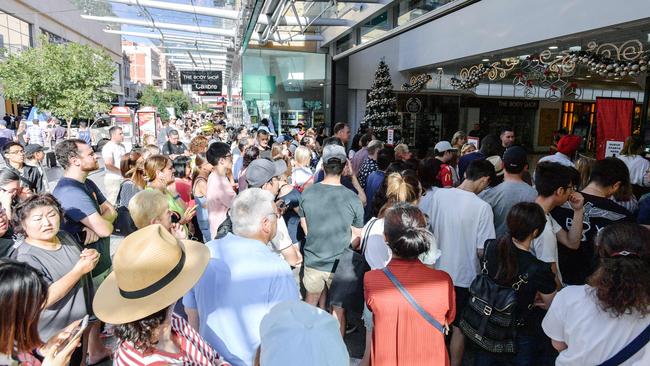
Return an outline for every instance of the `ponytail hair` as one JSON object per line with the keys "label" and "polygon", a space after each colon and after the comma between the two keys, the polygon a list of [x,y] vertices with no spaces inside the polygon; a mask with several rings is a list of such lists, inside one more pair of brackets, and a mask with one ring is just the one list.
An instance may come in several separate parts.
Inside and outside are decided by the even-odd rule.
{"label": "ponytail hair", "polygon": [[494,277],[497,283],[509,286],[512,281],[516,278],[518,271],[517,251],[513,240],[522,241],[526,240],[533,232],[537,238],[544,230],[546,223],[546,217],[542,208],[537,203],[529,202],[521,202],[512,207],[507,216],[506,221],[508,229],[508,234],[500,238],[497,242],[496,250],[499,266],[496,274]]}
{"label": "ponytail hair", "polygon": [[418,179],[413,176],[396,173],[391,173],[386,179],[387,186],[386,195],[388,202],[405,202],[414,203],[418,201],[421,196],[421,190]]}
{"label": "ponytail hair", "polygon": [[634,223],[617,223],[606,227],[599,232],[595,241],[596,250],[600,258],[600,265],[588,280],[602,309],[617,317],[626,314],[636,312],[643,316],[650,314],[650,253],[650,232],[645,228]]}
{"label": "ponytail hair", "polygon": [[415,259],[421,254],[427,252],[433,239],[433,235],[426,228],[426,219],[423,213],[415,206],[409,203],[399,202],[386,210],[384,217],[384,233],[388,246],[392,251],[394,255],[404,259]]}

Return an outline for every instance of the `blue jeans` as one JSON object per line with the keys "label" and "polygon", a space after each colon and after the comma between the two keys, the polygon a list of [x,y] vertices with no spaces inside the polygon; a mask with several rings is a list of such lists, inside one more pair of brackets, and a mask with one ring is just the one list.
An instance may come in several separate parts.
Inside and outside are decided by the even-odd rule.
{"label": "blue jeans", "polygon": [[555,359],[553,352],[548,352],[548,339],[543,337],[539,337],[527,335],[517,335],[517,346],[518,352],[513,355],[509,355],[495,354],[480,350],[476,352],[474,366],[539,366],[554,365]]}

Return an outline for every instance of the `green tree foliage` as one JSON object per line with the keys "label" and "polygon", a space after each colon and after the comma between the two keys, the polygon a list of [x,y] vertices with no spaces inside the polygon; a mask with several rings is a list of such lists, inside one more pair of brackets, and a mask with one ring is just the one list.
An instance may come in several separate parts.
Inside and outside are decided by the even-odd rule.
{"label": "green tree foliage", "polygon": [[73,5],[77,8],[81,10],[85,14],[100,16],[114,16],[115,14],[113,13],[111,4],[109,2],[97,0],[70,0]]}
{"label": "green tree foliage", "polygon": [[170,118],[170,116],[166,108],[174,108],[175,113],[179,115],[187,111],[190,107],[191,103],[189,97],[182,92],[178,90],[164,91],[160,91],[153,86],[148,85],[143,90],[139,99],[141,106],[151,106],[156,107],[160,115],[161,119],[166,120]]}
{"label": "green tree foliage", "polygon": [[109,111],[111,94],[110,88],[116,66],[104,51],[89,46],[74,43],[62,44],[49,43],[45,37],[40,37],[41,47],[31,48],[18,54],[10,54],[0,65],[0,76],[5,97],[20,102],[28,102],[35,101],[35,105],[41,110],[50,112],[59,117],[69,121],[75,118],[93,118],[96,113]]}

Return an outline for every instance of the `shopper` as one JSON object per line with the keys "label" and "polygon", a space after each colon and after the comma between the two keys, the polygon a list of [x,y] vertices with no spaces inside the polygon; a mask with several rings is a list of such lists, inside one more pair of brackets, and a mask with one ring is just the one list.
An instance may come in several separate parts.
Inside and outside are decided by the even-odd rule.
{"label": "shopper", "polygon": [[[92,145],[92,135],[90,130],[86,121],[81,121],[80,120],[79,125],[77,132],[77,138],[83,140],[86,144],[91,145]],[[144,138],[143,141],[147,141]]]}
{"label": "shopper", "polygon": [[286,301],[275,305],[261,321],[260,330],[261,343],[258,352],[258,361],[254,366],[280,366],[291,365],[334,366],[347,365],[350,361],[346,345],[338,331],[338,324],[330,315],[322,310],[300,301]]}
{"label": "shopper", "polygon": [[646,187],[650,186],[650,162],[643,155],[645,152],[645,145],[643,139],[639,136],[629,136],[626,140],[621,153],[618,158],[624,162],[630,173],[630,183],[638,187]]}
{"label": "shopper", "polygon": [[239,182],[240,173],[243,167],[244,156],[246,151],[253,143],[253,139],[249,137],[244,137],[240,139],[239,138],[236,148],[230,150],[233,155],[233,162],[234,160],[232,171],[233,176],[236,182]]}
{"label": "shopper", "polygon": [[448,188],[453,187],[453,168],[451,163],[457,151],[448,141],[441,141],[436,144],[434,148],[435,160],[433,161],[435,166],[433,167],[434,171],[438,171],[436,178],[440,188]]}
{"label": "shopper", "polygon": [[460,155],[461,157],[465,155],[469,154],[477,150],[476,144],[472,143],[466,143],[461,147],[460,151]]}
{"label": "shopper", "polygon": [[[487,240],[495,239],[492,209],[487,203],[480,199],[477,195],[489,185],[490,180],[494,178],[494,166],[487,160],[478,160],[471,163],[467,169],[464,180],[458,188],[440,189],[435,192],[428,212],[423,212],[429,216],[431,230],[435,235],[442,254],[436,263],[436,268],[447,272],[452,278],[456,294],[456,310],[461,313],[469,300],[468,288],[477,275],[478,259]],[[464,337],[458,325],[454,324],[450,347],[452,365],[460,365],[464,350]]]}
{"label": "shopper", "polygon": [[122,156],[120,163],[120,171],[123,179],[118,192],[119,199],[116,203],[116,207],[128,207],[128,205],[133,196],[146,187],[146,182],[144,176],[144,160],[141,153],[137,151],[132,151]]}
{"label": "shopper", "polygon": [[126,148],[122,143],[124,139],[124,133],[121,127],[114,126],[109,129],[110,140],[104,145],[101,152],[105,167],[104,186],[106,190],[106,198],[111,204],[115,203],[119,190],[122,179],[122,177],[119,165],[123,156],[126,154]]}
{"label": "shopper", "polygon": [[211,234],[209,225],[207,203],[206,199],[207,191],[207,184],[208,178],[214,167],[208,162],[205,154],[197,154],[195,157],[195,167],[192,176],[192,196],[194,199],[197,207],[196,212],[196,216],[198,228],[201,232],[204,244],[210,241],[213,237]]}
{"label": "shopper", "polygon": [[7,128],[7,122],[3,119],[4,120],[0,120],[0,149],[2,149],[6,143],[13,141],[13,142],[17,142],[17,138],[15,132],[12,130]]}
{"label": "shopper", "polygon": [[[555,365],[602,365],[606,364],[639,365],[650,364],[650,354],[647,344],[647,334],[650,330],[650,272],[648,268],[650,264],[650,238],[648,230],[633,223],[621,223],[604,227],[597,235],[595,248],[597,252],[599,264],[596,270],[589,278],[586,285],[578,286],[568,286],[557,294],[542,324],[545,333],[552,339],[553,345],[560,353]],[[627,359],[611,359],[634,341],[642,332],[646,333],[645,343],[638,343],[642,348],[637,351],[629,351]]]}
{"label": "shopper", "polygon": [[[413,302],[417,304],[442,327],[448,328],[456,315],[455,299],[452,281],[447,273],[427,267],[418,260],[418,256],[428,251],[433,238],[432,234],[428,231],[425,216],[417,207],[406,203],[399,203],[386,211],[384,218],[384,234],[392,253],[392,258],[385,269],[372,270],[365,275],[364,284],[366,304],[370,313],[365,316],[367,328],[372,334],[367,336],[366,349],[370,351],[371,364],[376,366],[389,365],[449,365],[449,357],[446,350],[444,334],[423,317],[416,309]],[[414,300],[409,302],[398,286],[403,288]]]}
{"label": "shopper", "polygon": [[[28,264],[9,259],[0,259],[0,306],[3,310],[0,314],[0,364],[5,365],[40,366],[66,366],[70,364],[71,358],[82,338],[73,339],[66,346],[65,340],[72,335],[73,329],[78,326],[79,321],[74,322],[43,342],[37,330],[39,319],[48,299],[48,284],[42,274]],[[35,356],[36,352],[44,358],[42,362]]]}
{"label": "shopper", "polygon": [[515,140],[515,136],[514,129],[512,126],[506,126],[501,129],[500,136],[502,150],[504,150],[514,145]]}
{"label": "shopper", "polygon": [[206,154],[208,162],[214,167],[208,178],[206,197],[210,232],[216,235],[220,226],[226,218],[227,213],[235,198],[236,194],[234,190],[234,180],[232,176],[232,156],[228,144],[221,142],[214,142],[209,148]]}
{"label": "shopper", "polygon": [[517,351],[515,355],[491,353],[480,349],[475,356],[475,366],[482,366],[500,365],[504,364],[513,365],[548,365],[553,364],[553,360],[546,357],[543,351],[543,345],[547,340],[538,330],[542,322],[534,316],[532,310],[534,306],[541,306],[547,309],[556,293],[555,276],[551,270],[551,266],[534,257],[530,251],[533,239],[538,237],[543,231],[546,224],[545,213],[538,204],[531,202],[522,202],[514,205],[507,215],[507,234],[501,237],[497,242],[486,247],[484,258],[485,268],[490,278],[500,285],[511,288],[518,283],[515,293],[517,298],[517,306],[514,310],[514,317],[516,321],[516,331],[515,342]]}
{"label": "shopper", "polygon": [[364,222],[366,222],[373,216],[374,210],[374,200],[375,196],[382,186],[384,182],[386,172],[393,159],[393,152],[388,148],[384,148],[377,153],[377,164],[378,170],[377,170],[369,175],[366,183],[365,194],[367,198],[367,202],[364,208]]}
{"label": "shopper", "polygon": [[248,188],[248,184],[245,177],[246,170],[250,163],[259,157],[260,151],[258,147],[254,146],[250,146],[244,151],[243,155],[241,168],[237,177],[238,188],[238,192],[241,192]]}
{"label": "shopper", "polygon": [[28,197],[32,194],[27,188],[21,187],[20,176],[11,169],[2,169],[0,172],[0,202],[1,208],[5,210],[6,215],[10,219],[13,217],[14,207],[19,200],[22,200]]}
{"label": "shopper", "polygon": [[467,134],[463,131],[458,131],[453,134],[451,141],[451,144],[453,148],[460,152],[462,148],[467,142]]}
{"label": "shopper", "polygon": [[571,134],[563,136],[558,142],[557,147],[557,152],[552,155],[546,156],[541,158],[538,162],[538,164],[544,162],[556,162],[561,164],[567,166],[575,168],[574,159],[575,161],[576,156],[575,156],[582,143],[582,139],[580,136]]}
{"label": "shopper", "polygon": [[368,176],[372,173],[378,170],[377,157],[380,150],[384,148],[384,143],[378,140],[373,140],[368,144],[367,151],[368,155],[360,167],[357,176],[359,183],[362,188],[365,188],[367,181]]}
{"label": "shopper", "polygon": [[[542,162],[537,167],[535,173],[535,179],[538,195],[535,201],[543,210],[546,216],[546,224],[540,236],[535,238],[531,247],[531,252],[537,259],[550,264],[557,277],[557,283],[559,287],[563,282],[562,272],[559,267],[558,254],[559,247],[564,247],[574,250],[579,248],[583,231],[584,201],[583,195],[574,191],[579,178],[578,172],[572,168],[555,162]],[[554,210],[568,202],[573,211],[571,220],[572,224],[569,229],[564,229],[551,214]]]}
{"label": "shopper", "polygon": [[[60,229],[60,225],[63,215],[61,207],[54,197],[49,194],[33,195],[17,206],[15,216],[12,223],[15,232],[24,236],[22,244],[16,248],[15,258],[33,267],[43,275],[48,287],[47,299],[38,323],[38,331],[41,339],[50,339],[71,323],[84,317],[90,310],[86,305],[90,300],[85,296],[92,296],[92,285],[87,275],[99,264],[100,254],[96,249],[82,248],[71,235]],[[91,340],[89,351],[90,363],[94,363],[108,355],[108,351]]]}
{"label": "shopper", "polygon": [[46,191],[50,190],[49,189],[49,183],[43,162],[45,159],[44,147],[34,144],[29,144],[25,146],[24,145],[25,157],[24,161],[26,166],[36,167],[41,176],[43,181],[43,185]]}
{"label": "shopper", "polygon": [[161,152],[164,155],[168,156],[171,160],[175,160],[177,157],[182,155],[189,156],[190,152],[187,147],[184,143],[180,141],[180,136],[177,130],[170,130],[168,133],[168,138],[166,142],[162,145]]}
{"label": "shopper", "polygon": [[365,160],[368,156],[368,145],[372,140],[373,136],[368,134],[362,134],[358,140],[359,144],[359,149],[355,152],[353,157],[350,159],[351,165],[352,170],[355,175],[358,175],[360,169]]}
{"label": "shopper", "polygon": [[13,253],[14,250],[13,245],[14,247],[13,231],[10,227],[10,220],[5,209],[2,207],[0,207],[0,258],[10,257]]}
{"label": "shopper", "polygon": [[2,150],[2,154],[6,164],[6,168],[15,172],[20,178],[21,186],[29,189],[31,192],[36,193],[46,192],[48,188],[44,182],[43,176],[37,167],[31,166],[25,164],[25,150],[23,146],[16,142],[11,141],[5,144]]}
{"label": "shopper", "polygon": [[37,144],[45,147],[45,142],[47,139],[47,133],[45,128],[41,127],[39,119],[34,119],[31,126],[26,129],[25,140],[26,143]]}
{"label": "shopper", "polygon": [[257,188],[248,188],[235,199],[231,209],[231,218],[234,233],[208,243],[210,262],[200,280],[188,294],[184,296],[183,301],[191,325],[220,353],[233,365],[252,365],[260,342],[260,324],[264,316],[277,304],[284,301],[299,301],[298,289],[289,266],[268,248],[267,243],[275,236],[278,214],[273,195],[268,191]]}
{"label": "shopper", "polygon": [[[117,250],[114,258],[115,270],[107,279],[98,290],[93,304],[93,308],[98,318],[108,323],[116,325],[113,332],[118,341],[114,357],[114,364],[121,366],[162,364],[177,365],[229,365],[185,320],[173,312],[173,304],[195,284],[202,274],[209,260],[209,251],[203,244],[187,240],[180,242],[159,225],[151,225],[126,237]],[[133,256],[134,251],[141,255]]]}
{"label": "shopper", "polygon": [[267,130],[261,129],[257,131],[255,145],[259,150],[260,157],[267,158],[271,158],[270,134]]}
{"label": "shopper", "polygon": [[[634,222],[634,218],[629,211],[610,199],[622,187],[629,186],[630,176],[628,169],[622,161],[616,158],[607,158],[595,162],[591,172],[589,183],[581,192],[584,199],[584,209],[583,228],[579,247],[574,250],[562,246],[558,246],[559,264],[564,284],[579,285],[586,283],[587,278],[592,274],[597,265],[596,249],[594,242],[597,233],[607,226],[617,222]],[[553,217],[561,226],[567,230],[576,222],[574,209],[558,207],[552,213]]]}
{"label": "shopper", "polygon": [[315,178],[310,166],[311,160],[311,152],[306,146],[299,146],[295,151],[293,161],[293,167],[291,177],[292,184],[301,192],[303,191],[312,184]]}
{"label": "shopper", "polygon": [[537,197],[537,191],[524,181],[522,177],[523,174],[528,174],[528,168],[527,155],[525,149],[519,146],[513,146],[505,150],[503,157],[504,173],[504,182],[490,189],[480,193],[479,197],[489,204],[492,208],[494,217],[495,233],[497,238],[505,234],[507,230],[506,223],[506,218],[512,206],[520,202],[534,202]]}
{"label": "shopper", "polygon": [[335,265],[337,260],[354,238],[358,237],[363,226],[363,207],[358,197],[348,189],[341,185],[341,175],[345,167],[347,159],[344,148],[338,145],[330,144],[323,149],[323,169],[325,173],[325,177],[322,182],[314,184],[302,194],[300,205],[301,224],[306,235],[306,241],[304,247],[304,270],[303,283],[307,292],[305,301],[313,305],[318,305],[324,309],[327,290],[331,284]]}
{"label": "shopper", "polygon": [[408,145],[401,143],[403,144],[398,144],[394,149],[394,156],[395,160],[397,160],[405,162],[410,160],[413,158],[413,154],[409,149]]}
{"label": "shopper", "polygon": [[192,171],[191,166],[191,158],[184,156],[178,156],[173,162],[173,171],[175,188],[181,199],[187,207],[194,204],[191,194],[192,188],[192,184],[191,175]]}
{"label": "shopper", "polygon": [[[338,122],[334,125],[333,130],[333,137],[334,137],[338,138],[343,144],[345,148],[346,147],[350,138],[351,131],[349,125],[343,122]],[[323,145],[322,142],[321,145]]]}

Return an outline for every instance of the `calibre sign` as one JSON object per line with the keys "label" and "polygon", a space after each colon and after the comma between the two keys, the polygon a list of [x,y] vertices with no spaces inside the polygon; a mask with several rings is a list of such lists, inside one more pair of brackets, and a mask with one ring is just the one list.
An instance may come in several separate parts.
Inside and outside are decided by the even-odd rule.
{"label": "calibre sign", "polygon": [[207,91],[220,94],[222,89],[222,71],[180,71],[181,83],[182,84],[192,85],[192,91]]}

